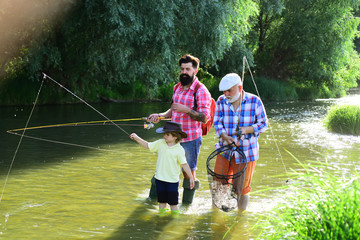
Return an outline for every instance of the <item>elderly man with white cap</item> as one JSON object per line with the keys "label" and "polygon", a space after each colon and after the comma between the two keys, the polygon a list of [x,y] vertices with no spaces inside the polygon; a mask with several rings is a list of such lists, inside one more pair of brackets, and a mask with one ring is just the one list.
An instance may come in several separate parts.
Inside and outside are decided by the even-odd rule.
{"label": "elderly man with white cap", "polygon": [[[214,125],[219,142],[216,145],[217,148],[228,144],[235,143],[243,152],[247,159],[242,159],[241,154],[236,154],[229,156],[223,155],[217,155],[215,167],[215,172],[221,175],[228,175],[235,174],[247,165],[244,177],[244,182],[243,187],[235,188],[235,183],[233,188],[242,190],[241,195],[238,199],[238,208],[240,212],[246,210],[248,203],[251,189],[250,185],[256,162],[259,157],[259,151],[258,138],[260,133],[264,132],[267,128],[268,122],[264,106],[260,98],[255,95],[248,93],[243,90],[242,82],[239,75],[235,73],[230,73],[223,77],[219,85],[219,90],[223,92],[216,102],[216,107],[214,119]],[[238,138],[240,130],[242,135]]]}

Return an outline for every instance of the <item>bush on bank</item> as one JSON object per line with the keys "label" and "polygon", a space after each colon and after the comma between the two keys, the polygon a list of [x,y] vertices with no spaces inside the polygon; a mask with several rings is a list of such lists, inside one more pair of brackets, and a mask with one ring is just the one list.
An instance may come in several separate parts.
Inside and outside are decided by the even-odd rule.
{"label": "bush on bank", "polygon": [[324,126],[331,131],[344,134],[360,135],[360,106],[354,105],[340,105],[338,106],[334,106],[329,110],[327,115],[324,120]]}
{"label": "bush on bank", "polygon": [[[324,165],[315,167],[305,167],[305,173],[294,173],[294,183],[289,184],[285,202],[281,204],[267,216],[265,221],[261,223],[262,231],[258,238],[270,240],[277,239],[315,239],[319,240],[332,239],[338,239],[347,240],[358,239],[360,235],[360,214],[358,210],[360,206],[360,200],[359,196],[360,192],[360,176],[356,173],[345,176],[339,177],[328,172],[334,170],[334,166]],[[335,170],[341,173],[341,168]]]}

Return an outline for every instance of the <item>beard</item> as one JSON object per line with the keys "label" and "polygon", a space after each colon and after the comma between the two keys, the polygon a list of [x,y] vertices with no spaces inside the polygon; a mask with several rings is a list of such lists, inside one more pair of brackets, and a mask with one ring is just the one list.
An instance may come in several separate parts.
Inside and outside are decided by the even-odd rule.
{"label": "beard", "polygon": [[240,91],[238,91],[235,95],[231,97],[232,96],[228,96],[226,97],[229,102],[232,103],[236,101],[240,98]]}
{"label": "beard", "polygon": [[187,74],[181,74],[179,77],[180,82],[182,86],[185,86],[193,82],[194,78],[194,75],[190,76]]}

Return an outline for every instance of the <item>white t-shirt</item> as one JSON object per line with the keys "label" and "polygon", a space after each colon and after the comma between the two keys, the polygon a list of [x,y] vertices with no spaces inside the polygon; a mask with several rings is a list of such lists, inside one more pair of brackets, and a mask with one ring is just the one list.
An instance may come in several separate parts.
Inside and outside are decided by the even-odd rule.
{"label": "white t-shirt", "polygon": [[163,138],[153,142],[148,143],[149,149],[152,152],[158,152],[158,157],[156,165],[156,169],[155,178],[159,180],[168,182],[175,183],[179,181],[179,176],[181,172],[181,165],[187,163],[185,155],[185,151],[182,146],[178,143],[173,146],[169,147]]}

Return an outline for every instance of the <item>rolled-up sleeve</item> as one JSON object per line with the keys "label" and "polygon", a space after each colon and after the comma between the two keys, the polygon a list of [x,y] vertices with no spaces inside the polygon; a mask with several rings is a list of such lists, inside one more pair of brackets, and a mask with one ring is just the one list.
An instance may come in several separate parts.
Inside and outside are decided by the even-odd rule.
{"label": "rolled-up sleeve", "polygon": [[211,96],[209,92],[206,88],[202,87],[201,87],[196,94],[197,110],[197,112],[200,112],[204,114],[208,120],[211,119],[210,107],[211,105]]}
{"label": "rolled-up sleeve", "polygon": [[267,129],[268,125],[268,120],[266,114],[265,109],[260,99],[259,99],[255,110],[256,118],[256,122],[252,125],[254,129],[254,134],[257,138],[259,135],[259,134],[263,132]]}

